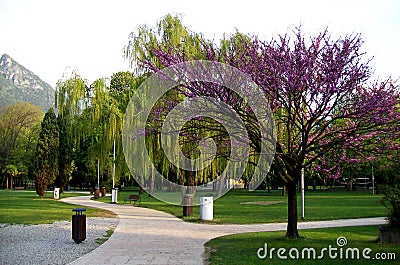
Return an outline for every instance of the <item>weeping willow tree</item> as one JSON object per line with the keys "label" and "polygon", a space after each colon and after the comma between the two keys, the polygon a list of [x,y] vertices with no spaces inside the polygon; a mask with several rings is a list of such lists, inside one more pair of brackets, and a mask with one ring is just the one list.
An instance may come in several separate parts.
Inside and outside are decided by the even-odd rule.
{"label": "weeping willow tree", "polygon": [[[191,160],[185,169],[178,167],[179,163],[178,155],[175,157],[167,157],[164,151],[165,147],[162,142],[162,133],[176,133],[163,130],[163,126],[169,108],[162,109],[166,105],[163,97],[154,108],[156,110],[163,109],[164,114],[160,113],[151,113],[149,120],[151,131],[146,137],[146,145],[150,159],[157,170],[165,179],[183,186],[192,187],[206,184],[213,181],[222,174],[227,164],[227,157],[229,157],[230,149],[228,133],[222,125],[213,119],[206,117],[200,117],[188,120],[183,127],[179,128],[179,136],[178,145],[175,145],[167,139],[165,144],[173,147],[172,153],[175,154],[183,153],[183,155]],[[216,151],[215,155],[204,161],[200,160],[197,163],[209,163],[208,167],[202,164],[195,164],[201,153],[202,139],[212,139],[216,145]],[[189,189],[181,191],[184,193],[192,193],[195,191]],[[152,193],[154,187],[150,185],[150,193]],[[153,174],[150,178],[153,179]]]}
{"label": "weeping willow tree", "polygon": [[164,64],[159,59],[156,55],[157,51],[166,51],[174,49],[178,49],[185,52],[186,60],[201,59],[205,59],[204,54],[200,52],[203,46],[206,41],[202,35],[191,31],[181,23],[180,17],[168,14],[158,22],[156,28],[152,28],[145,25],[138,27],[136,31],[132,32],[129,37],[129,42],[124,51],[126,59],[127,57],[131,64],[132,68],[136,70],[138,75],[143,74],[143,63],[148,66],[162,68]]}
{"label": "weeping willow tree", "polygon": [[[181,193],[183,198],[185,194],[196,195],[196,186],[207,184],[215,180],[224,172],[230,152],[230,147],[228,134],[223,125],[211,118],[198,116],[186,119],[185,111],[181,113],[171,123],[185,121],[182,127],[178,124],[173,128],[164,128],[169,111],[182,102],[183,95],[172,89],[163,95],[152,107],[147,118],[145,132],[138,132],[144,136],[145,148],[142,148],[141,143],[131,139],[138,137],[130,129],[136,127],[142,120],[134,118],[143,113],[143,106],[147,106],[148,97],[136,94],[127,110],[129,117],[124,119],[125,138],[124,145],[126,151],[127,163],[130,163],[130,168],[140,184],[151,194],[159,198],[166,199],[159,193],[170,192]],[[216,145],[216,156],[210,156],[209,160],[195,160],[203,154],[202,145],[204,139],[212,139]],[[188,160],[184,168],[180,166],[181,151]],[[175,196],[173,203],[178,204],[182,202]],[[152,166],[148,166],[147,161],[151,161]],[[178,139],[177,145],[172,139]],[[171,152],[164,152],[166,147]],[[208,166],[201,164],[195,163],[207,163]],[[163,136],[167,135],[163,143]],[[168,156],[167,153],[174,156]]]}
{"label": "weeping willow tree", "polygon": [[71,73],[71,77],[65,80],[58,80],[55,93],[55,106],[59,114],[63,115],[67,113],[72,117],[80,114],[86,106],[87,101],[88,93],[87,87],[84,80],[75,72]]}
{"label": "weeping willow tree", "polygon": [[57,119],[59,128],[59,142],[58,165],[58,175],[55,181],[55,185],[61,188],[61,192],[63,192],[65,187],[71,179],[74,166],[73,148],[79,138],[81,131],[76,129],[81,127],[77,126],[75,117],[79,116],[82,112],[84,110],[87,96],[86,86],[84,80],[81,78],[74,72],[70,78],[66,80],[58,80],[55,93],[55,107],[58,111],[58,115]]}
{"label": "weeping willow tree", "polygon": [[[114,153],[115,150],[118,157],[123,156],[120,137],[122,130],[122,122],[123,114],[119,108],[119,104],[116,99],[109,95],[109,87],[107,87],[105,79],[98,79],[92,84],[91,88],[94,96],[91,99],[91,105],[89,108],[91,119],[91,126],[97,130],[98,134],[95,142],[91,149],[91,156],[98,158],[101,164],[106,164],[110,162],[110,153]],[[124,164],[117,166],[115,165],[116,161],[122,161],[119,159],[115,161],[112,161],[113,173],[112,185],[114,189],[115,181],[114,176],[120,176],[120,170],[124,165]]]}
{"label": "weeping willow tree", "polygon": [[110,172],[111,162],[110,156],[115,142],[118,147],[117,157],[116,161],[120,164],[116,168],[116,175],[119,176],[119,169],[124,167],[124,162],[120,138],[123,114],[116,99],[110,95],[109,87],[107,87],[105,79],[101,78],[97,80],[91,85],[87,86],[85,81],[77,74],[73,73],[72,77],[64,81],[59,81],[57,85],[56,96],[56,106],[60,117],[68,121],[69,134],[73,140],[73,146],[79,146],[82,141],[89,142],[88,155],[89,155],[88,168],[95,168],[96,162],[100,162],[102,172]]}
{"label": "weeping willow tree", "polygon": [[[220,177],[218,189],[222,188],[222,184],[226,179],[231,177],[224,174],[230,151],[228,132],[223,130],[223,126],[214,120],[206,118],[195,118],[188,121],[186,125],[180,128],[179,145],[175,145],[175,153],[182,151],[185,157],[193,161],[200,156],[201,139],[212,139],[217,146],[215,156],[206,167],[197,167],[200,165],[186,165],[186,168],[203,168],[194,171],[177,168],[178,163],[164,154],[160,135],[161,125],[170,111],[187,97],[185,86],[169,90],[157,103],[150,112],[145,132],[146,142],[146,149],[139,149],[132,146],[128,150],[141,150],[141,154],[137,153],[127,160],[139,157],[143,159],[148,155],[158,172],[166,179],[172,182],[190,187],[205,184]],[[192,60],[201,60],[214,56],[218,57],[218,54],[209,54],[214,44],[207,40],[200,34],[191,31],[182,24],[178,16],[167,15],[160,20],[154,29],[145,25],[140,27],[136,31],[131,33],[129,43],[126,48],[125,55],[138,72],[148,75],[153,72],[157,72],[166,66]],[[231,50],[237,46],[244,45],[243,40],[249,41],[249,38],[238,32],[232,37],[221,40],[221,49],[225,51]],[[152,193],[154,186],[154,174],[151,169],[144,168],[144,174],[143,178],[147,179],[146,185]],[[139,95],[135,105],[146,105],[145,99],[148,95]],[[139,115],[140,108],[131,108],[132,116]],[[248,167],[246,172],[249,177],[256,167]],[[204,86],[199,89],[205,89],[208,84],[200,83],[194,86]],[[258,160],[255,155],[251,162],[256,165]],[[234,98],[239,95],[233,96],[231,92],[229,96]],[[136,165],[131,165],[134,172]],[[163,56],[166,54],[173,54],[173,56]],[[231,101],[241,101],[235,99]],[[134,126],[130,124],[126,127]]]}
{"label": "weeping willow tree", "polygon": [[[200,51],[204,41],[203,35],[192,32],[182,25],[180,18],[177,16],[167,15],[158,22],[156,28],[152,28],[145,25],[139,27],[136,31],[131,33],[129,42],[125,50],[125,55],[129,60],[132,67],[136,70],[138,74],[146,76],[147,74],[146,66],[153,67],[154,65],[161,67],[163,64],[155,54],[157,50],[168,50],[177,48],[185,52],[188,59],[200,59],[204,57]],[[165,177],[172,182],[182,184],[190,182],[193,185],[198,182],[197,177],[192,181],[190,176],[182,172],[171,163],[159,150],[162,150],[160,137],[157,133],[146,138],[146,145],[149,151],[148,155],[157,169]],[[167,110],[175,104],[184,98],[176,90],[172,90],[166,95],[164,103],[154,108]],[[144,169],[144,174],[149,177],[147,183],[151,194],[156,184],[158,183],[154,183],[154,172],[151,170]],[[137,103],[145,106],[146,95],[135,95],[142,101]],[[154,124],[147,124],[154,129],[157,125]],[[138,155],[143,158],[148,154],[143,153]],[[153,119],[151,115],[149,121]]]}

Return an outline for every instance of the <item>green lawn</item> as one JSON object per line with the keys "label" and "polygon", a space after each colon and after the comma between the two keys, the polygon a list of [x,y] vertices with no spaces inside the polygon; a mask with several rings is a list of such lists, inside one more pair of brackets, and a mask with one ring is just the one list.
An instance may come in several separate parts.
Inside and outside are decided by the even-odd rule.
{"label": "green lawn", "polygon": [[[365,227],[353,227],[331,228],[304,230],[300,231],[302,238],[293,240],[284,238],[284,232],[269,232],[241,234],[226,236],[214,239],[205,244],[209,259],[210,264],[241,264],[245,265],[252,264],[355,264],[363,265],[368,264],[399,264],[400,256],[400,245],[396,244],[381,244],[377,242],[378,234],[378,226],[367,226]],[[350,259],[346,259],[346,252],[348,248],[358,248],[359,252],[359,259],[352,259],[351,251],[347,252]],[[311,255],[309,260],[307,251],[304,252],[305,259],[301,259],[302,252],[304,248],[312,248],[316,250],[316,259]],[[337,250],[332,249],[331,256],[338,255],[334,260],[330,258],[328,250],[324,252],[323,259],[318,259],[323,248],[329,248],[329,245]],[[336,244],[337,237],[345,237],[347,240],[347,245],[340,247]],[[363,258],[362,252],[365,248],[369,248],[373,251],[367,255],[372,259],[369,260]],[[280,256],[287,256],[286,260],[280,259],[277,254],[278,248],[283,248],[287,251]],[[262,248],[259,253],[263,257],[266,242],[267,244],[268,254],[264,259],[260,259],[257,254],[258,250]],[[389,260],[378,260],[374,257],[376,253],[386,253],[379,257],[392,258]],[[299,252],[299,259],[296,259],[296,250],[292,250],[292,259],[289,255],[290,248],[296,248]],[[275,248],[272,253],[272,258],[271,260],[271,248]],[[342,249],[342,258],[340,258],[340,249]],[[354,258],[356,258],[356,252],[354,252]]]}
{"label": "green lawn", "polygon": [[[287,218],[287,197],[281,196],[281,191],[274,191],[270,193],[263,191],[259,191],[251,192],[243,190],[233,190],[214,202],[214,222],[221,224],[242,224],[255,223],[286,222]],[[381,205],[379,195],[373,196],[371,192],[359,191],[360,192],[332,191],[308,191],[305,196],[305,221],[341,219],[369,217],[386,216],[387,212],[386,208]],[[138,206],[150,208],[166,212],[182,218],[182,207],[167,204],[149,196],[146,194],[142,194],[142,201]],[[199,206],[193,207],[193,217],[183,217],[184,220],[198,222],[199,220]],[[118,203],[124,203],[123,199],[129,196],[129,194],[137,194],[138,191],[120,191],[118,194]],[[298,209],[300,218],[301,211],[300,194],[298,197]],[[99,201],[110,202],[111,197],[101,197]],[[258,203],[256,204],[247,204],[249,203]]]}
{"label": "green lawn", "polygon": [[[45,198],[39,199],[38,195],[33,191],[22,191],[0,190],[0,223],[15,224],[36,224],[51,223],[55,221],[71,220],[71,215],[73,215],[72,209],[77,207],[77,206],[64,203],[53,199],[53,193],[49,192],[46,193]],[[88,210],[84,213],[89,217],[94,217],[101,216],[110,217],[115,215],[109,212],[97,209],[85,208]],[[74,196],[79,196],[83,194],[69,193],[64,193],[61,197]]]}

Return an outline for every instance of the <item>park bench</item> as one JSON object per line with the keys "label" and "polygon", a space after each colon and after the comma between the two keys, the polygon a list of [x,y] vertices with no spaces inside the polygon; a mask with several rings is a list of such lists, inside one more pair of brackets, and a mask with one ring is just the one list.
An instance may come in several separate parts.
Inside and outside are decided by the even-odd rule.
{"label": "park bench", "polygon": [[141,196],[138,194],[130,194],[132,195],[128,195],[130,196],[126,198],[125,197],[124,202],[126,201],[130,201],[130,203],[135,202],[133,203],[140,202],[141,202]]}

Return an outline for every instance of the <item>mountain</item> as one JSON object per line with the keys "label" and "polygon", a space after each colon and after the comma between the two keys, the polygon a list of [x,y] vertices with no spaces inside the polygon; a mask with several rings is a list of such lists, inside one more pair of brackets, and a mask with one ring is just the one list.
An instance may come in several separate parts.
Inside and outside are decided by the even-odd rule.
{"label": "mountain", "polygon": [[26,101],[31,103],[40,107],[46,112],[49,107],[53,106],[54,98],[54,90],[50,85],[43,81],[35,74],[14,60],[9,55],[5,54],[0,58],[0,107],[7,105],[16,103],[19,101]]}

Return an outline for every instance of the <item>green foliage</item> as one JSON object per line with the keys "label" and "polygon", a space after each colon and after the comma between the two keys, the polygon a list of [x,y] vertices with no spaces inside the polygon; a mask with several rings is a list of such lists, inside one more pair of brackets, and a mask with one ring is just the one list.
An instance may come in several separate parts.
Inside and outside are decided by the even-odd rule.
{"label": "green foliage", "polygon": [[399,183],[395,183],[391,185],[384,185],[380,187],[380,191],[384,196],[381,201],[384,206],[389,210],[388,217],[389,222],[392,227],[396,227],[400,228],[400,185]]}
{"label": "green foliage", "polygon": [[62,187],[73,175],[73,184],[97,183],[97,162],[100,161],[100,177],[102,182],[110,184],[110,173],[112,169],[112,152],[114,141],[116,142],[116,180],[129,174],[125,162],[121,140],[122,126],[122,119],[127,105],[132,95],[143,79],[135,76],[129,72],[120,72],[113,74],[109,87],[106,79],[100,78],[89,85],[75,72],[69,79],[57,82],[56,105],[59,115],[60,136],[59,175],[57,181]]}
{"label": "green foliage", "polygon": [[[122,131],[122,124],[123,114],[119,108],[118,100],[110,96],[109,89],[106,84],[105,79],[97,79],[91,86],[93,93],[90,106],[87,110],[89,116],[88,125],[88,129],[92,131],[87,135],[92,138],[92,143],[89,149],[89,153],[93,164],[97,164],[97,160],[100,160],[100,164],[109,172],[111,172],[110,168],[112,162],[111,157],[112,157],[114,141],[115,141],[117,148],[116,147],[117,156],[123,155],[122,145],[120,140],[120,136]],[[124,165],[119,164],[116,169],[121,169]],[[118,181],[118,176],[115,180]]]}
{"label": "green foliage", "polygon": [[[20,176],[27,178],[29,169],[32,168],[34,153],[36,147],[40,126],[40,122],[43,118],[43,113],[40,108],[29,103],[23,102],[19,102],[19,103],[5,107],[0,113],[0,172],[9,165],[13,165],[17,167]],[[11,181],[9,181],[9,185],[11,185]]]}
{"label": "green foliage", "polygon": [[[7,165],[2,171],[2,172],[5,176],[7,179],[6,184],[8,189],[9,187],[9,181],[8,181],[9,179],[11,184],[13,181],[13,177],[15,177],[19,174],[17,166],[13,165]],[[12,183],[11,186],[12,188]]]}
{"label": "green foliage", "polygon": [[138,74],[142,74],[141,70],[136,66],[145,61],[151,61],[156,65],[161,66],[162,64],[153,53],[153,51],[159,49],[165,51],[170,51],[174,50],[185,51],[188,60],[199,59],[205,59],[205,56],[199,52],[202,48],[203,44],[207,43],[202,35],[191,31],[183,25],[179,16],[175,16],[168,14],[158,22],[156,28],[150,28],[146,25],[139,27],[136,31],[131,33],[129,43],[125,49],[125,55],[130,61],[133,68],[137,69]]}
{"label": "green foliage", "polygon": [[82,78],[78,74],[74,72],[71,77],[65,80],[59,80],[57,83],[55,97],[55,105],[58,112],[59,138],[59,155],[58,168],[59,174],[56,180],[56,185],[63,189],[73,175],[81,179],[74,184],[80,184],[84,182],[87,174],[90,161],[79,155],[82,142],[87,142],[86,137],[91,133],[91,128],[87,111],[87,106],[89,102],[90,89]]}
{"label": "green foliage", "polygon": [[13,176],[17,176],[19,172],[18,173],[18,168],[14,165],[7,165],[3,170],[2,172],[9,175],[15,177]]}
{"label": "green foliage", "polygon": [[88,93],[89,92],[84,80],[76,73],[74,72],[70,78],[64,81],[60,80],[57,83],[55,94],[55,106],[59,113],[63,114],[64,113],[68,113],[73,116],[80,114],[85,107],[86,101],[84,100]]}
{"label": "green foliage", "polygon": [[127,106],[138,86],[142,83],[145,78],[142,76],[137,77],[131,72],[125,71],[127,72],[118,72],[113,74],[111,78],[109,92],[110,96],[115,99],[118,105],[118,109],[122,112],[120,113],[125,113]]}
{"label": "green foliage", "polygon": [[[218,159],[214,160],[211,166],[193,174],[187,171],[178,169],[174,164],[169,161],[165,155],[160,152],[161,148],[160,134],[150,135],[146,136],[146,145],[149,150],[148,154],[140,153],[135,153],[134,156],[141,157],[148,155],[159,172],[166,178],[172,182],[189,186],[204,184],[218,177],[226,165],[227,161],[226,154],[230,152],[227,146],[227,133],[218,122],[212,121],[210,119],[190,120],[182,129],[179,141],[180,147],[187,157],[196,158],[199,154],[199,139],[204,138],[212,138],[218,145]],[[179,16],[167,15],[157,23],[156,27],[152,28],[145,25],[138,28],[136,31],[131,33],[129,43],[125,51],[125,55],[130,61],[133,66],[139,65],[144,62],[149,62],[158,68],[162,68],[163,64],[153,52],[157,50],[174,53],[184,52],[186,60],[206,59],[207,46],[212,46],[213,44],[205,39],[202,35],[192,31],[183,25]],[[150,113],[148,127],[155,131],[159,131],[170,107],[178,103],[184,99],[180,89],[172,89],[160,98]],[[154,174],[144,169],[145,175],[149,182],[153,182],[151,176]],[[137,95],[137,101],[139,105],[145,100],[146,95]],[[234,43],[239,45],[239,32],[236,38],[231,39],[238,41]],[[226,39],[225,43],[228,49],[231,41]],[[215,128],[214,133],[210,133],[210,127]],[[155,113],[162,109],[162,113]],[[151,190],[154,183],[149,186]],[[147,67],[139,68],[135,67],[142,70]],[[134,147],[132,149],[140,150]]]}
{"label": "green foliage", "polygon": [[55,181],[55,185],[61,188],[61,193],[63,192],[65,187],[68,183],[71,178],[71,174],[73,169],[73,150],[72,141],[73,143],[72,135],[71,122],[68,113],[61,115],[60,112],[57,118],[59,130],[59,143],[58,166],[58,175]]}
{"label": "green foliage", "polygon": [[53,108],[50,108],[45,115],[43,120],[41,124],[41,130],[36,150],[35,157],[35,164],[34,173],[36,180],[36,190],[41,199],[43,197],[48,185],[52,184],[58,174],[58,159],[59,137],[59,131],[56,117]]}
{"label": "green foliage", "polygon": [[85,108],[87,101],[85,101],[85,97],[87,97],[89,92],[87,87],[84,81],[77,73],[73,73],[70,78],[64,81],[60,80],[57,83],[55,98],[56,107],[58,111],[59,140],[58,175],[55,184],[61,188],[61,193],[71,178],[74,167],[73,158],[74,143],[78,143],[79,135],[81,132],[79,129],[86,126],[77,126],[76,121],[76,117],[80,115]]}
{"label": "green foliage", "polygon": [[97,244],[102,244],[104,243],[110,238],[114,231],[113,229],[108,229],[110,230],[107,230],[105,235],[101,238],[97,238],[96,241]]}
{"label": "green foliage", "polygon": [[81,139],[79,143],[75,144],[73,156],[74,162],[74,169],[72,173],[71,186],[79,186],[87,182],[93,183],[95,180],[95,172],[90,162],[90,158],[88,150],[90,141],[87,139],[85,140]]}

